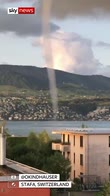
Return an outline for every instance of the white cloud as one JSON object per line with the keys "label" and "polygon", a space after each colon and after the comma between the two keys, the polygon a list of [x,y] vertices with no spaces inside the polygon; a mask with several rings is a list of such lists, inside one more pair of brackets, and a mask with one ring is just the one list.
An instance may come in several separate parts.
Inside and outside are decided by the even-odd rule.
{"label": "white cloud", "polygon": [[[88,75],[95,74],[101,65],[99,61],[96,59],[95,58],[92,49],[92,44],[91,40],[87,39],[86,39],[75,33],[66,33],[59,31],[58,31],[50,35],[49,41],[51,41],[52,52],[51,50],[50,53],[52,55],[54,67],[56,69],[65,71],[73,73]],[[43,46],[43,37],[39,37],[33,44],[35,46],[39,46],[37,45]],[[49,65],[48,65],[49,67],[51,66]]]}

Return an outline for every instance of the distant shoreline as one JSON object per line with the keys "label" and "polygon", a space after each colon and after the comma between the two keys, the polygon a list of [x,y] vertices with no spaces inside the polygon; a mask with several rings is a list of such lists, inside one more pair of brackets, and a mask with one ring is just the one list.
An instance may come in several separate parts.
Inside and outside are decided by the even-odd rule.
{"label": "distant shoreline", "polygon": [[32,122],[47,122],[45,121],[54,122],[54,121],[61,122],[66,122],[64,121],[69,122],[73,122],[71,121],[76,122],[76,121],[79,122],[84,122],[91,121],[95,122],[100,121],[110,122],[110,120],[105,120],[101,119],[97,120],[90,120],[92,119],[88,120],[85,120],[81,119],[83,120],[79,120],[75,119],[77,120],[70,120],[72,119],[68,120],[64,119],[66,120],[61,120],[55,119],[57,120],[51,119],[53,120],[0,120],[0,122],[6,121],[7,122],[23,122],[27,121]]}

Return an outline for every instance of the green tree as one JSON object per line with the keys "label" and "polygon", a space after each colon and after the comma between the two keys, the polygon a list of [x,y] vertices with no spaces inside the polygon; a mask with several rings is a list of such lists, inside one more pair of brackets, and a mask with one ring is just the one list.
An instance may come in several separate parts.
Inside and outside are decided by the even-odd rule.
{"label": "green tree", "polygon": [[38,135],[37,135],[33,132],[31,132],[27,138],[17,138],[19,137],[13,138],[7,138],[7,157],[9,158],[17,161],[31,166],[37,168],[41,169],[44,167],[49,156],[51,156],[53,153],[51,146],[52,141],[50,139],[47,133],[45,132],[43,132]]}
{"label": "green tree", "polygon": [[39,137],[40,142],[45,143],[47,143],[51,140],[47,132],[44,130],[44,131],[38,134],[38,139]]}
{"label": "green tree", "polygon": [[48,157],[47,161],[44,168],[47,172],[52,173],[60,174],[60,178],[61,180],[65,180],[69,179],[71,168],[70,162],[67,158],[66,160],[63,155],[59,152],[55,152],[55,154],[50,156],[51,157]]}
{"label": "green tree", "polygon": [[27,152],[29,153],[23,154],[18,158],[17,157],[17,161],[23,163],[32,167],[34,167],[37,168],[35,167],[39,168],[39,164],[38,166],[39,162],[39,160],[38,156],[35,156],[35,153],[31,151]]}
{"label": "green tree", "polygon": [[95,195],[97,196],[110,196],[110,182],[109,182],[107,183],[106,183],[100,192]]}
{"label": "green tree", "polygon": [[8,151],[9,154],[7,154],[11,156],[9,158],[13,160],[19,161],[19,160],[21,156],[26,154],[26,152],[27,154],[29,150],[25,144],[18,144],[13,147],[9,149],[11,150]]}
{"label": "green tree", "polygon": [[79,178],[75,178],[73,182],[71,190],[74,191],[82,191],[82,189],[81,180]]}
{"label": "green tree", "polygon": [[34,132],[31,132],[28,137],[26,143],[27,147],[30,149],[30,148],[34,150],[38,150],[40,145],[39,140],[37,136]]}
{"label": "green tree", "polygon": [[21,155],[22,154],[27,152],[28,150],[25,144],[25,143],[27,139],[26,137],[22,138],[24,137],[7,137],[6,142],[6,154],[7,158],[9,158],[15,160],[16,160],[16,157]]}

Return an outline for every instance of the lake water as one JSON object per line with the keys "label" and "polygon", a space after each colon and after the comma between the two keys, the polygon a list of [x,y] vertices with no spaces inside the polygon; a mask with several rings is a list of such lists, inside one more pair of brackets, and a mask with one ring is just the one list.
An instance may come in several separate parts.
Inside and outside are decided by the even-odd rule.
{"label": "lake water", "polygon": [[19,136],[26,136],[32,131],[36,133],[38,133],[44,130],[46,130],[50,135],[53,130],[60,130],[66,128],[64,129],[70,128],[68,129],[72,128],[71,129],[75,127],[80,128],[82,125],[83,124],[91,128],[91,127],[96,128],[110,128],[110,121],[7,121],[6,126],[7,129],[8,127],[8,132],[11,134]]}

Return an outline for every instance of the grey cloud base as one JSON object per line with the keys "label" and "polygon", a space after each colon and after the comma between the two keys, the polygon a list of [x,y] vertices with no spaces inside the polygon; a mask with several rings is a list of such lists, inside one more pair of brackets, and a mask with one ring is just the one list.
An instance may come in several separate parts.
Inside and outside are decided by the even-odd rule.
{"label": "grey cloud base", "polygon": [[[110,16],[110,0],[52,0],[52,11],[51,9],[52,16],[53,16],[60,19],[67,17],[78,16],[87,16],[98,17],[106,15],[108,16],[106,17]],[[40,0],[42,1],[44,0]]]}
{"label": "grey cloud base", "polygon": [[[18,0],[0,0],[1,5],[2,4],[13,3],[17,2],[18,4]],[[29,2],[31,0],[22,0],[25,2]],[[34,0],[31,1],[34,2]]]}
{"label": "grey cloud base", "polygon": [[[66,17],[79,16],[89,16],[96,17],[103,16],[105,15],[110,16],[110,0],[51,0],[52,2],[52,6],[51,13],[53,17],[57,18],[62,19]],[[33,5],[38,7],[38,4],[42,5],[43,1],[47,1],[45,0],[23,0],[23,2],[31,2]],[[10,5],[16,2],[18,2],[18,0],[0,0],[0,3],[3,4],[10,3]],[[40,7],[42,7],[41,5]]]}
{"label": "grey cloud base", "polygon": [[110,48],[110,43],[102,42],[104,41],[99,41],[96,45],[96,46],[101,47]]}
{"label": "grey cloud base", "polygon": [[[7,10],[5,9],[0,9],[0,33],[8,32],[12,32],[16,34],[16,35],[23,36],[38,36],[42,35],[42,22],[40,16],[38,14],[32,15],[9,15],[7,14]],[[50,25],[51,32],[58,30],[60,27],[52,23]]]}

